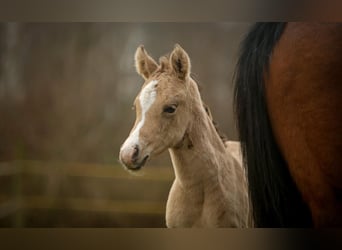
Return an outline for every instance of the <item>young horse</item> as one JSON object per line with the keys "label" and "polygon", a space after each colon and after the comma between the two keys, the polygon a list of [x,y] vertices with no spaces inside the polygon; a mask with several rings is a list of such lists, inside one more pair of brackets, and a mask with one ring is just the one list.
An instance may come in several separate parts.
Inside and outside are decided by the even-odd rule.
{"label": "young horse", "polygon": [[247,184],[239,153],[239,144],[235,142],[224,143],[217,132],[210,115],[202,101],[196,82],[190,76],[190,60],[187,53],[177,44],[169,57],[161,57],[159,65],[149,56],[141,45],[137,50],[135,56],[136,71],[146,80],[134,103],[137,116],[135,124],[129,136],[122,146],[120,152],[120,160],[129,170],[138,170],[146,163],[147,159],[168,149],[172,160],[175,174],[175,179],[169,194],[166,210],[166,221],[167,227],[246,227],[251,225]]}
{"label": "young horse", "polygon": [[288,23],[260,23],[254,25],[242,44],[240,58],[237,66],[236,77],[235,102],[243,155],[247,170],[255,224],[259,227],[303,227],[310,226],[323,227],[342,226],[342,122],[341,117],[342,104],[341,100],[342,86],[342,24]]}

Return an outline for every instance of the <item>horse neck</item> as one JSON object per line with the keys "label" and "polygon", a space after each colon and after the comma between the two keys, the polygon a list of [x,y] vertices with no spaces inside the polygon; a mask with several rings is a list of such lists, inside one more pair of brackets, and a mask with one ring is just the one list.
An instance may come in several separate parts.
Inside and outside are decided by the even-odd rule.
{"label": "horse neck", "polygon": [[193,121],[189,125],[188,129],[180,146],[169,149],[170,154],[174,169],[176,178],[180,184],[187,187],[200,184],[202,185],[206,182],[214,180],[217,181],[218,170],[221,164],[223,165],[227,156],[227,152],[224,145],[215,128],[211,119],[206,112],[201,102],[196,101],[192,106],[194,117]]}

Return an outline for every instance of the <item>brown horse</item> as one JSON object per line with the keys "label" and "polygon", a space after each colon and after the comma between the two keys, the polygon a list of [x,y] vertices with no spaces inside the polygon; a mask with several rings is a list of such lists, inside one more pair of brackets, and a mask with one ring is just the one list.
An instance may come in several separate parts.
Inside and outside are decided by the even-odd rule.
{"label": "brown horse", "polygon": [[322,24],[306,23],[259,23],[253,26],[243,42],[236,72],[235,102],[243,156],[248,175],[249,186],[255,223],[257,227],[327,227],[342,226],[342,115],[342,24],[326,23]]}
{"label": "brown horse", "polygon": [[175,174],[175,178],[168,199],[166,209],[166,223],[168,227],[247,227],[252,225],[249,206],[247,182],[244,170],[241,163],[240,146],[238,142],[225,141],[220,136],[213,122],[210,112],[203,102],[196,82],[190,77],[191,67],[190,60],[187,53],[177,44],[169,57],[162,57],[159,65],[150,57],[141,45],[137,50],[135,55],[136,71],[146,80],[140,92],[135,100],[136,122],[129,136],[123,144],[120,150],[120,160],[130,171],[137,171],[145,164],[148,159],[167,150],[169,150]]}

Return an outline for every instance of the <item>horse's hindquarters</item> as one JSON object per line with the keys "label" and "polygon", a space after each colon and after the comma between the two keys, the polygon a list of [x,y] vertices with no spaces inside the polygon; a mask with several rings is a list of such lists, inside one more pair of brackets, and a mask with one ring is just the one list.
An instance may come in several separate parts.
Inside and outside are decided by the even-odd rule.
{"label": "horse's hindquarters", "polygon": [[342,78],[342,24],[293,24],[289,23],[278,44],[274,49],[270,64],[269,75],[265,84],[266,90],[267,103],[274,134],[292,175],[304,199],[308,204],[311,210],[315,226],[325,226],[342,225],[341,202],[339,194],[342,188],[342,169],[340,165],[342,161],[342,117],[340,113],[342,109],[341,95],[342,91],[342,86],[340,82]]}

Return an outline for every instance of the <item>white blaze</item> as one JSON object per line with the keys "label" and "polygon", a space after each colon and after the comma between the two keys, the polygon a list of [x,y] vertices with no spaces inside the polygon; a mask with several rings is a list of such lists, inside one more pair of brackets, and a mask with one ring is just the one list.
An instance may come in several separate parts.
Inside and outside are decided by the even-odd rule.
{"label": "white blaze", "polygon": [[141,111],[141,119],[135,128],[131,133],[124,143],[121,148],[130,147],[128,146],[134,147],[135,145],[139,145],[139,138],[140,130],[143,126],[145,121],[145,117],[147,112],[154,102],[156,98],[156,93],[155,86],[156,86],[158,82],[157,80],[153,80],[147,84],[142,90],[138,99],[140,103]]}

